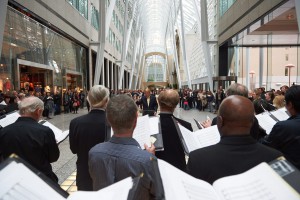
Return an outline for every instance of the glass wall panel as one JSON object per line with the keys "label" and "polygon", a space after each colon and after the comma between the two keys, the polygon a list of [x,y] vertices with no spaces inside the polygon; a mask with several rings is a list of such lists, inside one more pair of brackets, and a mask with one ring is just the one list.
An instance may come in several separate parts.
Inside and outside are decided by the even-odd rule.
{"label": "glass wall panel", "polygon": [[80,13],[83,16],[87,19],[88,19],[88,0],[69,0],[69,3],[75,7]]}
{"label": "glass wall panel", "polygon": [[92,10],[91,23],[93,27],[97,30],[99,30],[99,11],[93,6],[92,5]]}
{"label": "glass wall panel", "polygon": [[236,0],[219,0],[219,5],[220,13],[219,11],[221,17],[233,4],[234,4]]}
{"label": "glass wall panel", "polygon": [[[26,87],[30,82],[34,86],[38,86],[43,89],[48,84],[53,91],[56,89],[63,89],[65,79],[63,79],[66,70],[82,77],[85,77],[87,65],[86,60],[86,48],[82,47],[58,34],[57,33],[10,7],[8,7],[5,27],[0,65],[0,89],[5,91],[16,90],[23,88],[27,89]],[[82,88],[86,80],[78,81],[76,87]]]}

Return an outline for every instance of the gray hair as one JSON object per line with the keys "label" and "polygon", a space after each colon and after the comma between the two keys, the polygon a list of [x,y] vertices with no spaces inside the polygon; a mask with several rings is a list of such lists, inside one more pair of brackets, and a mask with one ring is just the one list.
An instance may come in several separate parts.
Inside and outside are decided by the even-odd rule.
{"label": "gray hair", "polygon": [[40,99],[39,98],[34,96],[24,98],[22,101],[19,102],[18,106],[20,115],[26,114],[30,114],[34,112],[38,109],[44,110],[44,102]]}
{"label": "gray hair", "polygon": [[92,108],[103,108],[106,104],[109,98],[109,91],[105,86],[99,85],[94,85],[90,90],[88,94],[88,95],[87,99],[89,103]]}
{"label": "gray hair", "polygon": [[123,130],[127,130],[132,128],[137,117],[137,114],[138,108],[136,104],[133,100],[132,98],[127,95],[123,94],[121,94],[112,98],[108,103],[106,111],[107,120],[108,120],[113,129],[116,133]]}
{"label": "gray hair", "polygon": [[247,98],[248,98],[248,88],[244,85],[237,83],[233,83],[233,85],[232,83],[228,89],[227,88],[226,94],[227,96],[236,95],[243,96]]}

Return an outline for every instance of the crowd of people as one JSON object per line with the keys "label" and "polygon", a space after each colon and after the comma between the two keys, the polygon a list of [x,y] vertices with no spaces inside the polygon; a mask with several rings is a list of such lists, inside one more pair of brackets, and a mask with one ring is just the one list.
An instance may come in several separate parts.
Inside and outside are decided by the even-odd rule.
{"label": "crowd of people", "polygon": [[19,109],[18,108],[18,103],[27,97],[33,96],[37,97],[44,102],[44,108],[42,116],[46,119],[50,119],[56,115],[60,115],[62,110],[61,109],[62,105],[63,107],[64,114],[69,113],[77,113],[79,108],[83,108],[85,101],[85,93],[82,91],[72,90],[63,91],[63,95],[59,90],[54,93],[48,91],[42,92],[44,93],[25,90],[18,91],[12,91],[4,93],[0,90],[0,116],[5,115]]}
{"label": "crowd of people", "polygon": [[[269,162],[279,157],[283,156],[300,170],[300,86],[296,85],[289,88],[285,87],[278,91],[265,92],[263,87],[251,92],[242,84],[234,83],[225,91],[220,87],[216,93],[199,91],[163,89],[151,92],[148,88],[144,91],[139,90],[114,92],[101,85],[94,85],[86,96],[90,107],[88,114],[75,118],[70,123],[69,132],[70,150],[77,155],[77,172],[76,183],[79,190],[89,191],[101,189],[129,176],[136,177],[142,174],[145,180],[146,195],[145,199],[164,199],[163,191],[157,168],[156,158],[164,160],[179,169],[195,177],[212,183],[219,178],[244,172],[262,162]],[[50,163],[58,159],[59,153],[52,130],[37,123],[45,109],[44,102],[38,97],[32,96],[21,100],[18,104],[21,117],[14,123],[0,130],[0,152],[5,159],[12,153],[16,153],[57,183],[57,178],[52,171]],[[192,131],[191,123],[175,117],[173,113],[178,105],[185,109],[194,107],[200,110],[205,109],[205,100],[209,111],[217,110],[217,117],[211,121],[202,122],[203,128],[216,124],[222,139],[219,143],[191,152],[187,161],[180,137],[177,133],[176,122]],[[155,151],[155,145],[148,146],[144,144],[144,151],[132,136],[137,123],[140,108],[143,114],[159,116],[161,130],[164,146],[164,151]],[[274,109],[281,107],[275,100],[276,96],[281,99],[291,117],[287,120],[276,123],[269,135],[261,134],[261,129],[254,115],[262,112],[256,109],[257,105],[263,110]],[[18,134],[17,129],[25,134]],[[114,133],[111,137],[111,128]],[[72,97],[67,99],[72,102]],[[192,101],[188,101],[187,95]],[[157,115],[158,107],[160,111]]]}

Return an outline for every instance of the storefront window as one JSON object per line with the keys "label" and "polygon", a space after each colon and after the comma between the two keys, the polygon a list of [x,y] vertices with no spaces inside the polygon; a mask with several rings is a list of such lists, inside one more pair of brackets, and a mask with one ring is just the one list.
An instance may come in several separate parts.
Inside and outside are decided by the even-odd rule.
{"label": "storefront window", "polygon": [[[39,87],[41,91],[45,86],[50,86],[51,90],[55,88],[62,88],[66,86],[66,70],[71,74],[75,74],[85,78],[86,70],[86,49],[67,39],[48,28],[8,6],[6,22],[4,33],[2,51],[0,63],[0,90],[7,91],[24,89],[37,90]],[[84,80],[75,83],[77,88],[83,88]]]}

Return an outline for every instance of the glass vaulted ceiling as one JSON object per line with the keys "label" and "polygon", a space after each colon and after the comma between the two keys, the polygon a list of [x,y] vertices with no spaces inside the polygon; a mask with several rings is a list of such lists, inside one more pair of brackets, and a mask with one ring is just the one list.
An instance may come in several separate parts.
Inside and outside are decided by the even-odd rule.
{"label": "glass vaulted ceiling", "polygon": [[[175,29],[180,29],[181,24],[180,5],[180,0],[131,0],[130,3],[132,7],[137,6],[136,12],[133,14],[135,22],[139,16],[139,20],[142,25],[142,28],[144,36],[145,46],[146,53],[157,52],[165,53],[166,49],[165,44],[166,44],[165,39],[168,23],[170,25],[174,25]],[[189,32],[195,27],[196,21],[196,14],[194,10],[194,0],[182,0],[184,23],[185,33]],[[195,0],[198,10],[200,9],[200,0]]]}

